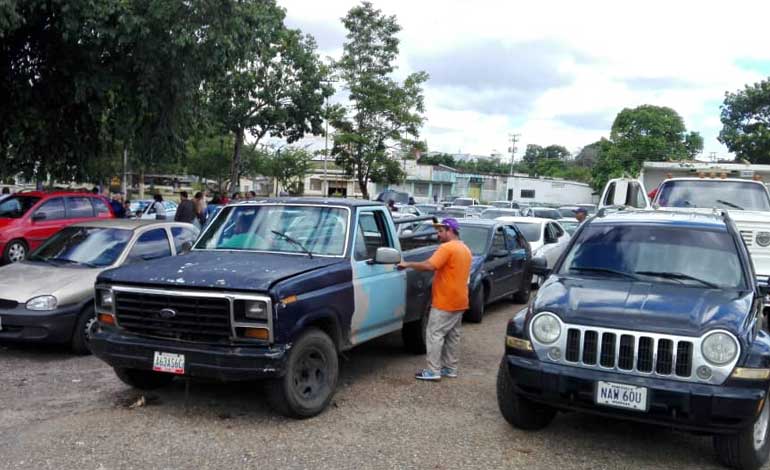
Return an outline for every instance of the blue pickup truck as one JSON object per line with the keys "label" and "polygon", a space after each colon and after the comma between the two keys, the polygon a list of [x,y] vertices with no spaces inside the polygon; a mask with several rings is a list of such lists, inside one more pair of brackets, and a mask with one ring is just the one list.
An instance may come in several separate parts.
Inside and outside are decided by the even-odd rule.
{"label": "blue pickup truck", "polygon": [[424,330],[429,308],[432,273],[396,270],[396,264],[402,259],[419,262],[434,252],[436,245],[418,246],[402,253],[394,223],[385,205],[368,201],[281,198],[226,206],[209,223],[189,253],[174,259],[153,261],[103,272],[96,282],[96,305],[99,327],[92,340],[93,353],[112,366],[121,380],[134,387],[148,389],[166,385],[177,375],[234,381],[268,379],[268,401],[276,410],[288,416],[302,418],[319,414],[330,402],[338,380],[338,353],[375,338],[401,329],[407,350],[424,353]]}
{"label": "blue pickup truck", "polygon": [[762,328],[762,309],[768,285],[756,283],[750,256],[738,230],[727,213],[706,214],[658,211],[622,211],[611,214],[601,214],[583,223],[551,272],[537,259],[533,270],[547,277],[530,306],[515,316],[508,324],[505,353],[498,374],[498,404],[505,419],[515,427],[532,430],[547,426],[559,410],[574,410],[651,423],[712,435],[718,459],[732,468],[758,468],[768,461],[770,409],[767,399],[770,382],[770,336]]}

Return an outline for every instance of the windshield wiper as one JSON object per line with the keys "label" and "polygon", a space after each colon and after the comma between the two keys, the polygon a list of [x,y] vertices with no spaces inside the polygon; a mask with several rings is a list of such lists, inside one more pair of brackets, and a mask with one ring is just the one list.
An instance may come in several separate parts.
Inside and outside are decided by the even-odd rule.
{"label": "windshield wiper", "polygon": [[302,243],[298,241],[286,234],[275,230],[271,230],[272,233],[276,235],[281,237],[291,243],[297,246],[304,252],[312,259],[313,257],[312,252],[305,247]]}
{"label": "windshield wiper", "polygon": [[667,279],[682,280],[689,280],[701,283],[701,284],[710,288],[719,288],[718,285],[708,281],[683,273],[677,272],[668,272],[646,271],[636,271],[636,274],[644,275],[655,276]]}
{"label": "windshield wiper", "polygon": [[718,199],[717,198],[716,202],[720,203],[729,207],[740,210],[745,210],[744,208],[740,206],[730,202],[724,200]]}
{"label": "windshield wiper", "polygon": [[601,273],[612,274],[627,277],[633,279],[639,279],[634,274],[608,268],[598,267],[570,267],[569,270],[572,271],[579,271]]}

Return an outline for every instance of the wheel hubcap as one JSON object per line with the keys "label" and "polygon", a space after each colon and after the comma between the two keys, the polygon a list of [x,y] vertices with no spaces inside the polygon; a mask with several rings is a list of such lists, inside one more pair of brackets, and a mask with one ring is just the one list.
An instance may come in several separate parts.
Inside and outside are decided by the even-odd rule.
{"label": "wheel hubcap", "polygon": [[770,420],[770,407],[766,398],[761,412],[755,423],[753,428],[754,446],[755,450],[758,450],[763,447],[767,436],[768,424]]}
{"label": "wheel hubcap", "polygon": [[9,256],[8,254],[9,259],[12,263],[19,262],[25,258],[25,250],[24,246],[19,243],[13,243],[9,248]]}
{"label": "wheel hubcap", "polygon": [[317,398],[323,391],[326,385],[327,375],[327,363],[326,358],[323,353],[316,349],[312,349],[307,351],[299,358],[296,371],[293,376],[293,384],[296,392],[305,400],[311,400]]}
{"label": "wheel hubcap", "polygon": [[84,334],[85,342],[89,343],[92,338],[97,326],[97,320],[95,316],[93,316],[86,322],[84,330]]}

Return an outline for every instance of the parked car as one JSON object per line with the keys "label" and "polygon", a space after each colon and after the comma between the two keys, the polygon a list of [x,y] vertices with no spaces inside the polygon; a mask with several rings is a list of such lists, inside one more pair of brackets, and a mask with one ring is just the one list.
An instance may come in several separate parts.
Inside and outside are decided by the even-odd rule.
{"label": "parked car", "polygon": [[564,218],[557,221],[562,227],[571,237],[575,232],[580,224],[574,217],[572,218]]}
{"label": "parked car", "polygon": [[[531,248],[533,257],[543,257],[546,261],[546,265],[552,267],[556,262],[568,244],[571,237],[569,233],[556,221],[550,219],[546,219],[531,217],[506,217],[496,219],[501,221],[515,224],[522,233],[529,243]],[[541,281],[540,276],[533,276],[533,284],[538,285]]]}
{"label": "parked car", "polygon": [[109,204],[103,197],[91,193],[69,192],[19,192],[0,202],[0,251],[3,263],[14,263],[25,259],[29,252],[40,246],[43,242],[63,228],[74,223],[92,220],[113,218],[114,216]]}
{"label": "parked car", "polygon": [[411,195],[407,192],[399,191],[388,189],[378,194],[375,200],[380,202],[387,203],[392,200],[397,204],[409,205],[410,200]]}
{"label": "parked car", "polygon": [[532,257],[530,246],[520,231],[512,224],[499,221],[479,219],[478,220],[460,220],[460,238],[469,248],[473,256],[469,286],[470,309],[463,315],[466,320],[476,323],[481,322],[485,311],[485,306],[496,300],[506,298],[518,303],[528,303],[532,281],[532,272],[529,265]]}
{"label": "parked car", "polygon": [[522,209],[522,216],[529,217],[534,217],[551,219],[556,220],[563,218],[559,210],[554,208],[539,206],[534,206]]}
{"label": "parked car", "polygon": [[459,219],[470,218],[477,218],[480,216],[468,206],[452,206],[444,208],[441,212],[432,215],[442,218],[450,217]]}
{"label": "parked car", "polygon": [[491,207],[493,206],[480,204],[478,205],[469,206],[469,210],[475,215],[480,217],[481,213],[488,209],[489,209],[493,208]]}
{"label": "parked car", "polygon": [[479,203],[478,199],[463,197],[457,197],[459,198],[455,198],[452,202],[452,206],[469,206],[478,205]]}
{"label": "parked car", "polygon": [[562,219],[567,219],[574,218],[576,209],[581,208],[586,209],[587,216],[593,215],[596,211],[596,206],[593,204],[578,204],[571,206],[562,206],[557,209],[561,215]]}
{"label": "parked car", "polygon": [[400,213],[407,214],[414,216],[418,216],[423,215],[416,205],[408,205],[398,204],[395,206],[399,214]]}
{"label": "parked car", "polygon": [[89,339],[95,323],[95,315],[93,305],[94,283],[98,274],[107,269],[180,253],[185,243],[192,244],[199,233],[191,224],[117,219],[74,224],[62,229],[30,254],[26,260],[0,268],[0,340],[28,342],[68,343],[77,354],[89,352]]}
{"label": "parked car", "polygon": [[540,259],[533,261],[534,270],[547,278],[528,309],[520,311],[507,325],[506,350],[497,377],[498,403],[502,415],[512,426],[530,431],[548,426],[559,410],[575,410],[711,435],[719,461],[730,468],[755,469],[767,464],[769,451],[768,426],[770,419],[770,336],[762,328],[761,308],[769,286],[756,282],[751,259],[736,225],[727,214],[628,210],[598,216],[585,221],[563,258],[549,270]]}
{"label": "parked car", "polygon": [[[153,200],[150,200],[144,207],[141,214],[140,218],[144,220],[157,220],[157,215]],[[174,220],[178,206],[176,202],[168,200],[163,200],[162,203],[164,207],[165,211],[165,220]]]}
{"label": "parked car", "polygon": [[496,208],[492,208],[483,211],[480,215],[480,218],[485,219],[495,219],[499,217],[503,217],[507,216],[512,217],[517,217],[521,215],[520,211],[518,209]]}
{"label": "parked car", "polygon": [[178,375],[236,381],[266,379],[268,401],[277,411],[290,417],[305,418],[321,413],[332,400],[339,374],[338,352],[400,329],[409,351],[425,352],[425,327],[430,304],[432,273],[394,269],[402,257],[411,261],[426,260],[435,250],[435,244],[402,252],[390,211],[380,203],[362,200],[299,198],[279,198],[258,202],[247,202],[224,207],[199,237],[190,253],[182,259],[170,258],[104,271],[96,281],[96,304],[99,326],[91,341],[93,353],[113,367],[118,377],[130,386],[144,389],[164,386]]}
{"label": "parked car", "polygon": [[490,202],[491,207],[500,208],[515,209],[519,209],[519,205],[517,202],[511,201],[494,201]]}
{"label": "parked car", "polygon": [[438,204],[418,204],[414,206],[419,210],[422,215],[431,215],[442,210],[442,206]]}

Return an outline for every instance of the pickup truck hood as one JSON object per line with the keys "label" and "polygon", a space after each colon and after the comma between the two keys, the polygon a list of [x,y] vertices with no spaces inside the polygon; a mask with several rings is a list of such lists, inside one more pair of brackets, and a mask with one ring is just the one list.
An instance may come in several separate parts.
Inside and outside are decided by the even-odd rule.
{"label": "pickup truck hood", "polygon": [[340,258],[329,258],[263,253],[228,251],[194,251],[189,254],[150,261],[125,266],[102,273],[97,282],[104,282],[112,284],[140,284],[144,286],[259,291],[266,292],[273,283],[286,278],[344,261]]}
{"label": "pickup truck hood", "polygon": [[556,313],[567,323],[691,336],[698,336],[710,329],[721,328],[740,334],[753,300],[753,292],[731,289],[711,289],[678,285],[674,283],[656,283],[620,280],[585,279],[551,276],[538,292],[534,305],[534,312],[549,311]]}

